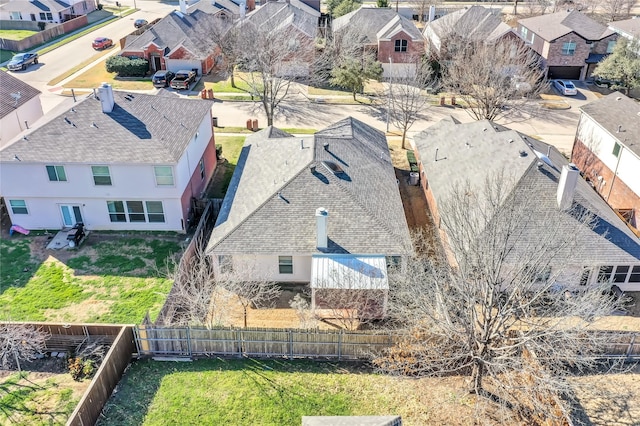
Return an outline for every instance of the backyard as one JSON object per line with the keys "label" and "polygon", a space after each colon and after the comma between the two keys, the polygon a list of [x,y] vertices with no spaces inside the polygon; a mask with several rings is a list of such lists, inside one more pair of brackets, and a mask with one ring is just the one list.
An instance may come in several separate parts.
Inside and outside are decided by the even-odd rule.
{"label": "backyard", "polygon": [[45,248],[52,234],[46,235],[3,237],[0,241],[0,320],[29,321],[125,323],[139,323],[147,312],[155,319],[171,286],[171,281],[165,278],[167,258],[180,250],[184,236],[172,233],[149,235],[141,234],[99,233],[90,233],[78,250],[63,249],[50,251]]}

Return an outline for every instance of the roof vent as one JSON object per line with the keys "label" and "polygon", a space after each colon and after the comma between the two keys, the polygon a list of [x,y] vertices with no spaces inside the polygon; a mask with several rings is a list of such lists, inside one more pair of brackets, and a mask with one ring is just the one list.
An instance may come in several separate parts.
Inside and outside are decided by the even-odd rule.
{"label": "roof vent", "polygon": [[508,139],[509,144],[510,143],[513,143],[515,141],[512,139]]}
{"label": "roof vent", "polygon": [[311,164],[309,168],[311,173],[313,174],[316,173],[316,164]]}
{"label": "roof vent", "polygon": [[486,132],[487,130],[487,128],[483,128],[483,132]]}
{"label": "roof vent", "polygon": [[22,161],[18,156],[14,154],[14,158],[12,158],[16,161]]}
{"label": "roof vent", "polygon": [[622,100],[622,97],[618,96],[617,98],[616,96],[616,101],[618,101]]}
{"label": "roof vent", "polygon": [[301,150],[305,148],[304,145],[304,141],[302,138],[300,141],[300,148]]}
{"label": "roof vent", "polygon": [[91,127],[95,128],[99,128],[98,127],[95,122],[92,122]]}
{"label": "roof vent", "polygon": [[618,133],[623,132],[622,125],[618,125],[616,133]]}
{"label": "roof vent", "polygon": [[554,168],[554,166],[548,156],[536,150],[534,150],[534,154],[544,163],[545,163],[551,167]]}
{"label": "roof vent", "polygon": [[526,151],[522,150],[519,151],[519,156],[522,157],[527,157],[528,155],[528,153]]}
{"label": "roof vent", "polygon": [[328,142],[324,142],[323,145],[324,150],[328,151],[329,149],[329,144]]}

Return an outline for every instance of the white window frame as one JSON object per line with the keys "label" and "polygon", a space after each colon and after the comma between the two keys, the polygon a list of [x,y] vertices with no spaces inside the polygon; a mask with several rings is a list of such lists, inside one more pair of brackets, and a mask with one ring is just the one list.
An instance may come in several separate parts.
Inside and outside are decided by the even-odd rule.
{"label": "white window frame", "polygon": [[[91,168],[92,176],[94,184],[94,186],[112,186],[113,182],[109,166],[103,165],[92,165]],[[97,183],[96,181],[96,177],[106,177],[104,176],[108,176],[109,180],[109,184],[105,184]],[[98,167],[107,169],[107,174],[102,174],[96,175],[95,168],[97,168]]]}
{"label": "white window frame", "polygon": [[[46,165],[45,167],[47,172],[47,176],[48,176],[50,182],[66,182],[67,180],[66,171],[63,165]],[[55,175],[56,179],[51,179],[51,175],[49,172],[50,168],[53,168],[51,169]],[[61,171],[64,178],[62,180],[60,177],[60,171]]]}
{"label": "white window frame", "polygon": [[394,52],[405,53],[408,51],[408,40],[406,39],[396,39],[394,43]]}
{"label": "white window frame", "polygon": [[[171,187],[175,186],[175,181],[174,174],[172,166],[154,166],[154,174],[156,186]],[[168,170],[170,172],[170,176],[169,175],[159,174],[159,171],[164,171]],[[163,179],[167,179],[170,177],[170,183],[164,183]]]}
{"label": "white window frame", "polygon": [[[630,282],[631,274],[640,274],[640,265],[620,264],[615,265],[602,265],[597,268],[597,272],[596,283],[606,283],[614,285],[635,284],[639,284],[640,286],[640,281],[636,282]],[[623,281],[615,281],[618,268],[623,268],[627,267],[628,269],[625,274]],[[600,272],[602,268],[609,268],[610,266],[612,269],[607,280],[600,280]],[[622,274],[619,271],[618,274]]]}
{"label": "white window frame", "polygon": [[[288,275],[293,274],[294,272],[293,261],[293,256],[278,256],[278,268],[279,274]],[[287,271],[283,272],[283,268],[290,268],[290,272]]]}
{"label": "white window frame", "polygon": [[568,42],[564,42],[562,48],[561,54],[564,56],[573,56],[575,53],[577,46],[576,42],[570,41]]}
{"label": "white window frame", "polygon": [[606,53],[610,54],[611,53],[613,52],[616,42],[616,40],[612,40],[608,42]]}
{"label": "white window frame", "polygon": [[[14,199],[12,200],[8,200],[9,202],[9,207],[10,207],[13,214],[24,215],[22,214],[27,215],[29,214],[29,210],[25,199]],[[21,203],[24,205],[18,206],[14,206],[13,203],[15,202]],[[21,212],[17,212],[16,209],[24,209],[24,212],[20,211]]]}
{"label": "white window frame", "polygon": [[[107,208],[111,223],[166,223],[166,215],[162,201],[152,200],[107,200]],[[149,203],[153,203],[152,207],[160,206],[160,210],[154,212],[150,207]],[[113,211],[109,209],[112,205],[114,207]],[[120,206],[120,210],[115,208]],[[142,210],[138,209],[142,206]],[[131,219],[133,215],[134,220]]]}

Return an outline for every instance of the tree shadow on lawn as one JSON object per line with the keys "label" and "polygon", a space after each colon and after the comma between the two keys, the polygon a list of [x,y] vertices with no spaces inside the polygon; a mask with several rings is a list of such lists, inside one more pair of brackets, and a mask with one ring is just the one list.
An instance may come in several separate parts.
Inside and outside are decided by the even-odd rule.
{"label": "tree shadow on lawn", "polygon": [[[249,421],[250,409],[262,408],[254,399],[267,398],[271,406],[262,409],[286,413],[300,413],[300,407],[324,415],[345,415],[349,409],[348,398],[343,394],[330,395],[299,385],[307,383],[303,377],[297,385],[281,376],[274,376],[273,373],[297,374],[312,373],[359,374],[372,372],[367,363],[342,363],[302,360],[291,361],[271,359],[267,360],[249,359],[226,359],[218,358],[199,360],[192,362],[163,362],[143,360],[132,363],[120,382],[118,388],[106,405],[96,426],[141,424],[158,415],[149,410],[153,403],[155,411],[172,409],[174,415],[188,417],[206,404],[210,414],[216,410],[216,404],[235,397],[228,394],[241,387],[250,388],[255,391],[254,395],[242,395],[252,406],[242,413],[244,421]],[[216,375],[226,372],[235,373],[237,377],[230,382],[218,376],[219,381],[215,380]],[[197,401],[188,402],[184,395],[198,395]],[[168,388],[161,389],[164,379],[170,380]],[[218,405],[218,411],[222,411],[229,406]],[[336,398],[330,405],[326,398]],[[181,377],[169,377],[176,374],[186,374]],[[202,375],[208,373],[212,377]]]}

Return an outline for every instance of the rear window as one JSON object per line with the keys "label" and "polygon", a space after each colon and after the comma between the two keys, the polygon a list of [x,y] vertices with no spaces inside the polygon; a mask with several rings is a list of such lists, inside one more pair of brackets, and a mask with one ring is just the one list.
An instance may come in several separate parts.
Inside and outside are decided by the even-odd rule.
{"label": "rear window", "polygon": [[567,88],[572,89],[576,87],[570,82],[566,82],[565,84]]}

